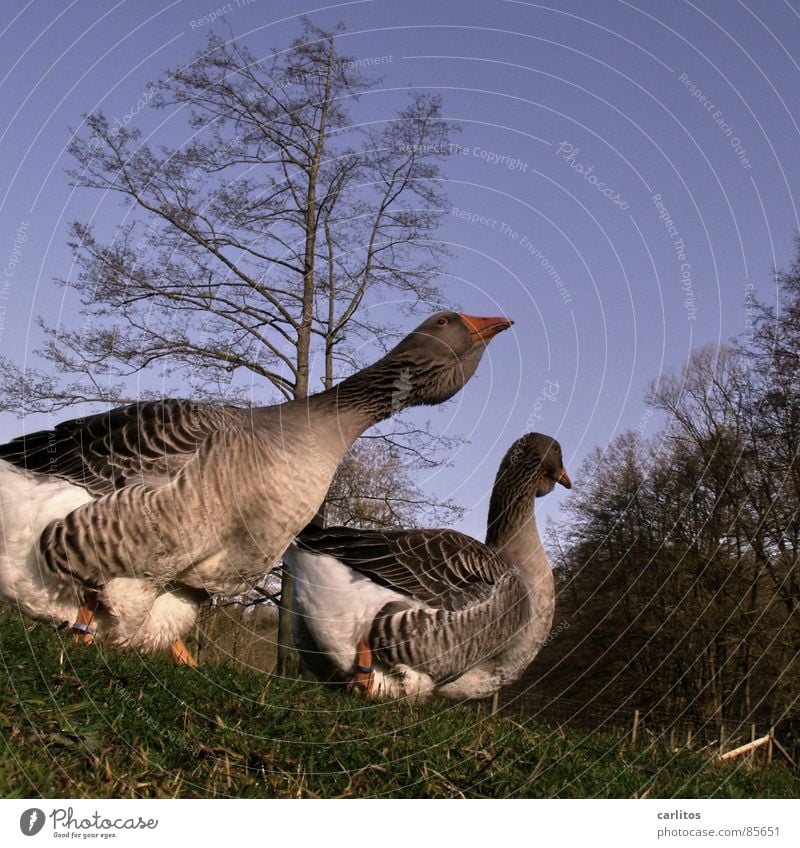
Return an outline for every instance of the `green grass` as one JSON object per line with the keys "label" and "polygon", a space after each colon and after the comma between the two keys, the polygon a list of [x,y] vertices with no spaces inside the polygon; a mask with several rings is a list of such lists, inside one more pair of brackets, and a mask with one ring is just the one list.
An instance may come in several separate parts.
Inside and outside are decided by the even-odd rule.
{"label": "green grass", "polygon": [[44,626],[20,622],[15,614],[0,614],[0,661],[5,684],[0,692],[0,796],[5,797],[502,797],[798,797],[800,786],[798,774],[781,766],[753,769],[743,761],[725,766],[693,752],[672,754],[664,749],[630,750],[619,738],[545,726],[539,722],[491,716],[469,707],[447,704],[371,703],[301,682],[291,682],[230,667],[177,668],[165,658],[73,644],[64,635]]}

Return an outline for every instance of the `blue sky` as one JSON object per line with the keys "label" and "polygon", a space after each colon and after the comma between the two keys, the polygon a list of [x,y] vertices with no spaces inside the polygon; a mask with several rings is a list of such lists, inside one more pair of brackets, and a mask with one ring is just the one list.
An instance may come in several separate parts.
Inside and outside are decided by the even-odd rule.
{"label": "blue sky", "polygon": [[[154,80],[202,47],[211,28],[223,35],[231,30],[258,54],[285,47],[299,31],[298,15],[307,14],[322,27],[344,21],[341,52],[379,62],[380,83],[358,105],[358,121],[391,119],[411,87],[442,95],[446,115],[460,126],[459,152],[445,163],[450,209],[439,234],[453,254],[440,281],[449,301],[474,314],[505,314],[515,319],[516,327],[493,342],[478,375],[458,398],[430,415],[434,428],[466,436],[451,465],[421,483],[471,509],[461,528],[481,536],[489,488],[502,452],[523,432],[534,428],[560,437],[573,477],[584,455],[628,427],[654,433],[659,419],[647,417],[647,384],[665,368],[682,369],[693,346],[726,341],[749,327],[748,292],[774,301],[773,267],[786,267],[793,257],[800,178],[800,10],[781,0],[675,0],[511,2],[394,2],[378,0],[315,6],[296,2],[76,2],[65,5],[37,1],[5,4],[0,30],[0,74],[4,107],[0,225],[0,354],[27,363],[41,340],[36,315],[75,323],[76,301],[51,281],[74,273],[65,237],[68,222],[100,215],[108,227],[125,216],[122,206],[69,186],[65,148],[82,115],[100,108],[158,137],[163,114],[136,106]],[[1,417],[0,437],[6,438],[48,422]],[[553,516],[569,494],[561,490],[541,504]],[[205,21],[222,8],[219,23]]]}

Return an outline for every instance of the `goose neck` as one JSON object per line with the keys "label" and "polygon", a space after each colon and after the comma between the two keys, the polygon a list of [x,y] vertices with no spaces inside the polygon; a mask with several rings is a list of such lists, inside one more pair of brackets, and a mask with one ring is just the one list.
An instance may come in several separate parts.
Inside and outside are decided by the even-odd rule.
{"label": "goose neck", "polygon": [[412,383],[413,363],[387,357],[349,377],[336,386],[319,396],[332,406],[343,422],[349,421],[363,430],[416,403]]}
{"label": "goose neck", "polygon": [[532,485],[519,487],[513,486],[496,485],[491,497],[487,529],[486,544],[504,555],[507,560],[525,572],[535,572],[546,568],[549,572],[550,566],[539,533],[533,505],[537,480]]}

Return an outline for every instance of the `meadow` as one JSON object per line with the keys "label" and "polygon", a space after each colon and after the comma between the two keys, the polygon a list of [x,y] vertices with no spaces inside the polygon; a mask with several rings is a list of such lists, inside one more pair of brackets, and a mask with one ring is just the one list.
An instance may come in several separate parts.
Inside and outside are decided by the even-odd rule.
{"label": "meadow", "polygon": [[800,795],[800,775],[782,764],[755,767],[744,758],[724,765],[707,754],[644,744],[632,747],[626,739],[517,717],[493,716],[484,705],[376,703],[301,681],[290,681],[239,666],[207,663],[196,669],[174,666],[169,659],[74,643],[64,632],[22,620],[12,611],[0,612],[0,659],[5,684],[0,689],[0,794],[4,797],[186,798],[391,797],[461,798],[786,798]]}

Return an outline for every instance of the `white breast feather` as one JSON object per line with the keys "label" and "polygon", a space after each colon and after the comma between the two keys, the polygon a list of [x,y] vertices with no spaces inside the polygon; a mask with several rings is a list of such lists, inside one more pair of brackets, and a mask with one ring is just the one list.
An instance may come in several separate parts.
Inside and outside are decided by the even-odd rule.
{"label": "white breast feather", "polygon": [[58,622],[75,620],[79,603],[73,586],[40,569],[35,543],[47,523],[62,518],[73,510],[92,500],[91,496],[82,488],[63,481],[30,474],[0,459],[0,595],[7,600],[17,604],[23,612],[33,617]]}
{"label": "white breast feather", "polygon": [[328,555],[319,555],[304,551],[292,545],[283,556],[295,578],[294,595],[294,613],[302,618],[318,647],[344,674],[352,671],[357,642],[367,637],[377,613],[389,602],[398,601],[414,606],[420,605],[406,596],[379,585]]}

